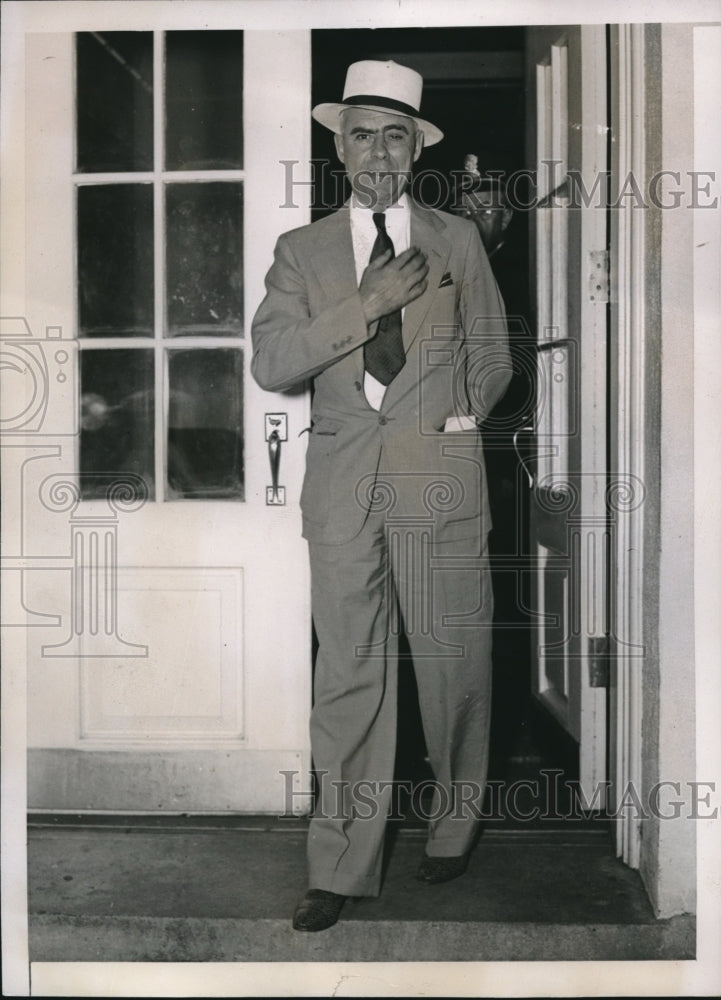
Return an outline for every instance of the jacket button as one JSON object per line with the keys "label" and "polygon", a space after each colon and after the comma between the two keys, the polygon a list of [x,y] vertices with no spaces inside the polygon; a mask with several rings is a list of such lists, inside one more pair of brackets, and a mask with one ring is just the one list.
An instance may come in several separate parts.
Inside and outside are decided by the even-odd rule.
{"label": "jacket button", "polygon": [[354,386],[357,391],[360,391],[362,388],[361,382],[357,380],[354,382]]}
{"label": "jacket button", "polygon": [[388,422],[386,417],[384,416],[380,416],[378,421],[381,426],[385,426]]}

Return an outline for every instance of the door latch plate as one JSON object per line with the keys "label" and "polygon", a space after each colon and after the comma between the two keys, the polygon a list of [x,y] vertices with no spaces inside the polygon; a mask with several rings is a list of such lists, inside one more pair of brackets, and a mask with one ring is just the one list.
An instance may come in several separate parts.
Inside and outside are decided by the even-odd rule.
{"label": "door latch plate", "polygon": [[593,302],[606,303],[609,299],[609,256],[606,250],[600,251],[590,251],[589,256],[589,274],[588,278],[589,300]]}
{"label": "door latch plate", "polygon": [[265,442],[269,441],[272,433],[277,430],[278,440],[283,442],[288,440],[288,434],[287,413],[265,413]]}

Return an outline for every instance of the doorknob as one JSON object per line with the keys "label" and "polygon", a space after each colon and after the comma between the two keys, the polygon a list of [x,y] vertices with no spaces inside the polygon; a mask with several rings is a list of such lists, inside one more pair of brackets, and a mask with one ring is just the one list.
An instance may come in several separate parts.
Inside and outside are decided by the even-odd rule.
{"label": "doorknob", "polygon": [[287,414],[272,413],[265,415],[265,436],[268,443],[268,450],[271,475],[271,486],[266,487],[266,504],[276,506],[285,505],[285,488],[278,485],[282,441],[287,440]]}
{"label": "doorknob", "polygon": [[515,429],[513,436],[513,447],[519,462],[521,466],[528,478],[529,484],[529,488],[533,490],[534,484],[534,476],[528,466],[524,457],[519,450],[518,443],[519,436],[522,434],[535,435],[535,428],[532,426],[526,426]]}

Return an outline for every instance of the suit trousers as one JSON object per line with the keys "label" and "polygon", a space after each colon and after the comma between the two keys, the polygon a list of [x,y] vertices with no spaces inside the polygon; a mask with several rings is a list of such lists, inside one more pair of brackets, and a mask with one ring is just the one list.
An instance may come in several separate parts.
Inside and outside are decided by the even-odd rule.
{"label": "suit trousers", "polygon": [[392,802],[392,784],[396,744],[398,636],[402,619],[412,654],[426,744],[435,779],[426,850],[430,856],[456,856],[468,851],[478,827],[487,772],[490,717],[493,603],[486,537],[443,542],[434,536],[433,525],[389,522],[382,512],[370,513],[358,536],[341,545],[310,543],[313,615],[319,643],[314,680],[314,704],[311,715],[311,746],[319,791],[308,837],[309,885],[346,895],[379,895],[386,819]]}

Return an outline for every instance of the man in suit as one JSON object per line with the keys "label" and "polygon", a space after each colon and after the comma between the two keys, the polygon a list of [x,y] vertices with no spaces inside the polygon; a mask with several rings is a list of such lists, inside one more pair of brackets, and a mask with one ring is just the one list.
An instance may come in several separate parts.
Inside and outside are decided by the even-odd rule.
{"label": "man in suit", "polygon": [[427,846],[417,876],[429,885],[462,875],[478,824],[488,754],[492,598],[485,540],[490,526],[481,441],[477,427],[503,393],[510,374],[503,307],[476,228],[461,219],[414,205],[407,192],[411,169],[425,145],[440,141],[443,133],[419,116],[422,77],[395,62],[363,61],[349,67],[342,103],[317,105],[313,117],[335,132],[335,145],[354,189],[350,201],[334,215],[280,237],[266,282],[267,293],[254,319],[252,373],[262,387],[278,392],[313,378],[315,391],[301,505],[311,564],[313,615],[319,642],[311,720],[311,746],[320,789],[308,839],[309,890],[293,915],[296,930],[318,931],[334,924],[347,897],[379,895],[385,824],[391,800],[395,746],[398,631],[402,615],[414,662],[426,743],[435,777]]}

